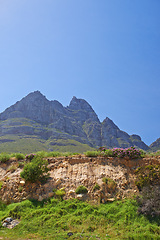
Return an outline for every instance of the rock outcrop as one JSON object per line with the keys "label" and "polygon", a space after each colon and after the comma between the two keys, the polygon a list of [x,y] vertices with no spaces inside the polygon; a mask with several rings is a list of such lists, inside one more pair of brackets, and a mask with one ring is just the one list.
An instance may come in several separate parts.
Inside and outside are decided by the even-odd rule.
{"label": "rock outcrop", "polygon": [[155,151],[160,150],[160,138],[159,138],[149,146],[152,151]]}
{"label": "rock outcrop", "polygon": [[[48,158],[48,166],[50,170],[50,176],[46,183],[42,183],[38,182],[34,183],[25,182],[20,176],[20,172],[22,171],[22,167],[20,167],[19,162],[15,160],[0,164],[0,179],[1,185],[0,194],[0,198],[7,203],[14,202],[18,202],[27,199],[36,199],[41,201],[50,197],[54,196],[54,189],[63,189],[65,193],[64,199],[73,198],[78,198],[82,200],[89,200],[105,202],[108,201],[114,201],[114,199],[122,199],[134,195],[138,190],[135,184],[136,175],[134,170],[141,166],[145,166],[149,164],[153,164],[160,165],[160,156],[150,158],[136,159],[127,159],[107,157],[87,157],[83,155],[76,155],[78,156],[66,157]],[[88,194],[76,194],[75,192],[78,186],[84,185],[88,189]],[[112,184],[109,187],[104,180],[105,178],[110,179]],[[95,187],[96,183],[99,186],[97,190]]]}
{"label": "rock outcrop", "polygon": [[148,146],[143,142],[139,136],[135,135],[129,135],[125,132],[120,130],[108,117],[101,123],[99,120],[97,115],[89,104],[84,100],[73,97],[68,107],[61,106],[63,105],[56,100],[50,101],[38,91],[31,93],[10,107],[0,114],[0,149],[1,147],[1,142],[12,140],[11,136],[17,136],[22,139],[28,136],[31,138],[37,138],[47,142],[47,146],[51,151],[58,140],[62,140],[60,144],[64,144],[64,140],[70,140],[78,142],[82,144],[86,144],[91,147],[96,148],[103,146],[110,148],[115,147],[126,147],[135,146],[147,150]]}

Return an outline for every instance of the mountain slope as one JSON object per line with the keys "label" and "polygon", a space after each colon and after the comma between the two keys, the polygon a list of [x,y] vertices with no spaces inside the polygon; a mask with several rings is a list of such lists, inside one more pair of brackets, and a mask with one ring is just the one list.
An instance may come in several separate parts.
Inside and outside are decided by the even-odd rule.
{"label": "mountain slope", "polygon": [[[125,132],[120,130],[108,117],[101,123],[99,120],[97,115],[89,104],[84,100],[73,97],[68,107],[65,107],[56,100],[52,101],[47,100],[39,91],[36,91],[31,93],[10,107],[0,114],[0,150],[5,149],[5,146],[12,145],[20,139],[36,139],[37,143],[37,146],[43,145],[45,149],[54,150],[61,146],[61,150],[68,147],[68,151],[72,150],[76,150],[76,146],[81,145],[80,149],[83,151],[87,146],[91,148],[97,148],[101,146],[114,147],[124,147],[135,146],[147,150],[148,146],[142,142],[140,137],[136,135],[129,135]],[[12,139],[13,135],[17,140]]]}
{"label": "mountain slope", "polygon": [[155,141],[149,146],[152,151],[155,151],[160,150],[160,138],[159,138]]}

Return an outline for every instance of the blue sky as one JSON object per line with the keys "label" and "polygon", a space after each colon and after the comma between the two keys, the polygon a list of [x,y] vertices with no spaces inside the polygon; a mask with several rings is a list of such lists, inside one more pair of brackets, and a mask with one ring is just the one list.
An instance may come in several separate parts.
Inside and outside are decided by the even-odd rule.
{"label": "blue sky", "polygon": [[84,99],[90,103],[102,122],[106,117],[111,118],[120,129],[130,134],[136,134],[140,135],[143,141],[148,145],[160,137],[160,26],[160,0],[100,0],[0,0],[0,113],[8,107],[32,91],[39,90],[50,100],[57,100],[65,106],[69,105],[69,103],[73,96]]}

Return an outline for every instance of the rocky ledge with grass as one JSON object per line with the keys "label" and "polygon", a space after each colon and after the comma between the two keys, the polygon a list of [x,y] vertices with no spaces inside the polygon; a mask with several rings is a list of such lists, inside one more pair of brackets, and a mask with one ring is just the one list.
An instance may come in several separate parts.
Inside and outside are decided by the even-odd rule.
{"label": "rocky ledge with grass", "polygon": [[[8,161],[0,162],[0,197],[5,203],[18,202],[27,199],[36,199],[40,201],[54,196],[62,199],[77,198],[83,200],[87,200],[95,202],[100,202],[104,203],[108,201],[112,202],[116,199],[121,199],[132,196],[138,193],[139,190],[135,182],[136,180],[136,168],[143,167],[150,165],[160,166],[160,156],[158,155],[141,157],[134,159],[127,157],[111,157],[101,154],[98,156],[91,156],[91,157],[81,154],[80,155],[49,157],[44,158],[47,163],[47,177],[45,181],[41,179],[35,181],[28,181],[23,178],[21,172],[24,171],[24,164],[32,162],[28,157],[22,160],[17,160],[14,156]],[[78,186],[84,186],[86,190],[81,192],[77,191]]]}

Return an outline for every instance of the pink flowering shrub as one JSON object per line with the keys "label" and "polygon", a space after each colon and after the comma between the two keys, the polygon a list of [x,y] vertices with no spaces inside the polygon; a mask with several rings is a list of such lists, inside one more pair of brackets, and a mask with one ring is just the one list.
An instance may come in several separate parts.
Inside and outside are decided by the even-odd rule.
{"label": "pink flowering shrub", "polygon": [[142,150],[137,149],[134,147],[124,148],[126,149],[120,148],[107,149],[104,147],[100,148],[99,150],[101,153],[101,155],[113,157],[125,158],[126,157],[133,159],[140,158],[142,156],[143,152]]}
{"label": "pink flowering shrub", "polygon": [[121,158],[128,157],[133,159],[137,158],[140,158],[141,156],[141,151],[135,148],[136,147],[131,147],[129,148],[124,148],[126,149],[120,148],[116,148],[112,149],[113,153],[114,158],[115,157],[119,157]]}
{"label": "pink flowering shrub", "polygon": [[27,154],[25,158],[28,160],[32,160],[36,155],[37,154],[29,153],[31,154]]}

